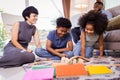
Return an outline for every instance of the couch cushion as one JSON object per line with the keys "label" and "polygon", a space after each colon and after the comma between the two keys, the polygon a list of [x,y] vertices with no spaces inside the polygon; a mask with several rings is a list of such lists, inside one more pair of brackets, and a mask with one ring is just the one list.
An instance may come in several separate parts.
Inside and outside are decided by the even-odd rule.
{"label": "couch cushion", "polygon": [[107,31],[113,30],[120,29],[120,15],[117,16],[109,20],[107,28]]}
{"label": "couch cushion", "polygon": [[104,42],[120,42],[120,28],[119,30],[115,30],[109,31],[105,33]]}
{"label": "couch cushion", "polygon": [[120,15],[120,6],[118,6],[108,9],[112,14],[113,16],[114,17],[118,15]]}

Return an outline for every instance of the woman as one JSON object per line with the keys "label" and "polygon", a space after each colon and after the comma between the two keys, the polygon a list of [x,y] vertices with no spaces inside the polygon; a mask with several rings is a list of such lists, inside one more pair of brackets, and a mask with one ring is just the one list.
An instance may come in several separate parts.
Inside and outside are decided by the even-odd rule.
{"label": "woman", "polygon": [[38,11],[35,7],[31,6],[30,6],[25,9],[23,11],[22,15],[25,20],[26,21],[20,21],[15,23],[12,29],[12,32],[11,37],[12,37],[8,44],[4,47],[4,51],[3,56],[0,60],[0,67],[5,67],[5,68],[9,67],[20,66],[26,63],[29,63],[34,61],[35,57],[33,53],[32,54],[32,49],[28,49],[28,45],[31,40],[32,36],[33,37],[37,48],[41,48],[40,42],[39,39],[38,31],[36,27],[33,25],[36,23],[38,16]]}

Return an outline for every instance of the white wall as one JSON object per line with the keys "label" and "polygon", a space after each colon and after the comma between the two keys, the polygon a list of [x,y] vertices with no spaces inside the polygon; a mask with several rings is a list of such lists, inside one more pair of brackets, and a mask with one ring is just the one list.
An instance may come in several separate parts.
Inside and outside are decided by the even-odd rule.
{"label": "white wall", "polygon": [[118,5],[120,5],[120,0],[104,0],[105,8],[106,9],[108,9]]}

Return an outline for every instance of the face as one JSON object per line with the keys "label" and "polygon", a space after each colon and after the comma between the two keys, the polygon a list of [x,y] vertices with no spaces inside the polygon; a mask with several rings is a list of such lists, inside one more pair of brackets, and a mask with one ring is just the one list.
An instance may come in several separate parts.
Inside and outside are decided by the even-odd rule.
{"label": "face", "polygon": [[93,8],[94,8],[94,11],[99,11],[99,5],[97,4],[95,4]]}
{"label": "face", "polygon": [[62,37],[69,32],[69,29],[64,27],[57,27],[57,35],[60,37]]}
{"label": "face", "polygon": [[38,18],[38,15],[34,13],[31,13],[29,17],[25,17],[27,18],[27,22],[30,24],[35,24]]}
{"label": "face", "polygon": [[94,26],[90,24],[87,24],[85,30],[86,33],[90,35],[92,35],[94,32]]}
{"label": "face", "polygon": [[99,5],[99,9],[102,10],[103,9],[103,5]]}
{"label": "face", "polygon": [[96,3],[96,5],[95,3],[93,9],[94,7],[94,11],[98,11],[102,10],[103,6],[101,5]]}

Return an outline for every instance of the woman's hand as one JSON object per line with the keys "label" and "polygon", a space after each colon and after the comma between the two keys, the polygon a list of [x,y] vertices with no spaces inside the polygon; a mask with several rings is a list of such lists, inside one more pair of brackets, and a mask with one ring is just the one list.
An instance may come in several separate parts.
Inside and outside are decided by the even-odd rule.
{"label": "woman's hand", "polygon": [[26,50],[31,53],[33,52],[33,50],[29,49]]}

